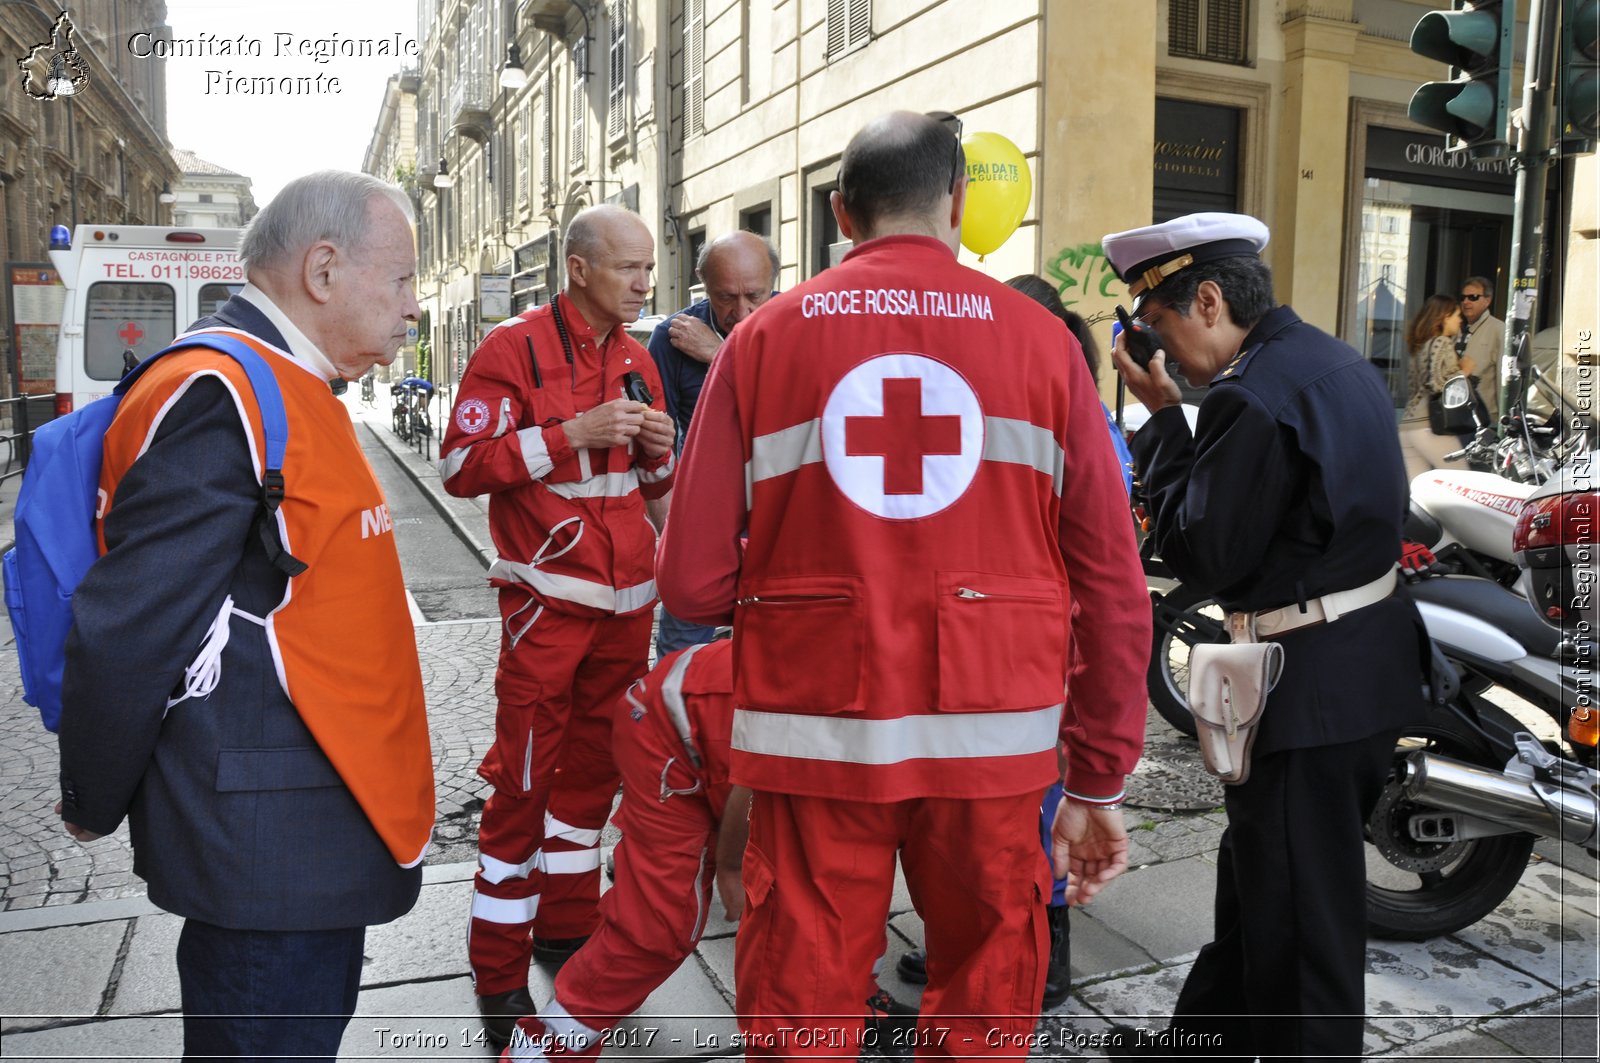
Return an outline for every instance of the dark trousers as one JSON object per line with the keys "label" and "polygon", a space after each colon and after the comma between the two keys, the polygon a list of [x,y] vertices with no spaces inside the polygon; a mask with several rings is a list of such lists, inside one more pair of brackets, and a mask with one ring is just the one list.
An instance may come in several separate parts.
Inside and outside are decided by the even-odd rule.
{"label": "dark trousers", "polygon": [[364,948],[365,927],[320,931],[258,931],[229,929],[191,919],[185,921],[176,951],[184,1019],[184,1058],[224,1057],[232,1059],[268,1060],[286,1058],[333,1059],[357,1002]]}
{"label": "dark trousers", "polygon": [[1398,730],[1353,742],[1255,756],[1249,782],[1224,788],[1228,823],[1218,853],[1214,941],[1202,949],[1180,994],[1172,1026],[1175,1034],[1201,1036],[1171,1045],[1177,1053],[1243,1058],[1315,1060],[1358,1058],[1363,1046],[1366,924],[1363,826],[1378,797],[1390,766]]}

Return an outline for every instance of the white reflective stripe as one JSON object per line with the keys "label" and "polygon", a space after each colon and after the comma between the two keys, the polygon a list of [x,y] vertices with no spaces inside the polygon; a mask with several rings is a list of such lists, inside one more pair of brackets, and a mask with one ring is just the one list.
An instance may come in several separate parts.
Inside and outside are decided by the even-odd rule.
{"label": "white reflective stripe", "polygon": [[540,861],[542,870],[548,875],[573,875],[598,870],[601,863],[600,850],[595,848],[557,852],[542,851]]}
{"label": "white reflective stripe", "polygon": [[647,606],[656,599],[655,581],[650,580],[635,586],[620,589],[576,577],[547,573],[533,566],[500,558],[489,569],[490,578],[504,579],[523,583],[542,595],[614,613],[628,613]]}
{"label": "white reflective stripe", "polygon": [[511,399],[507,396],[503,396],[501,400],[496,429],[491,438],[497,438],[503,435],[512,425],[510,407]]}
{"label": "white reflective stripe", "polygon": [[461,446],[449,453],[438,461],[437,466],[441,480],[447,482],[457,475],[464,466],[471,446]]}
{"label": "white reflective stripe", "polygon": [[594,475],[593,471],[589,449],[585,448],[577,450],[577,456],[579,468],[579,480],[585,480]]}
{"label": "white reflective stripe", "polygon": [[675,471],[676,461],[676,455],[669,451],[665,463],[653,470],[638,469],[638,477],[641,482],[648,483],[655,483],[663,481]]}
{"label": "white reflective stripe", "polygon": [[195,658],[185,670],[182,695],[166,700],[167,711],[189,698],[204,698],[212,693],[220,681],[222,670],[222,654],[229,641],[231,630],[230,617],[236,615],[264,628],[268,625],[266,619],[236,608],[230,594],[225,599],[218,614],[209,627]]}
{"label": "white reflective stripe", "polygon": [[751,458],[746,464],[745,472],[748,502],[754,483],[798,470],[803,465],[822,461],[821,418],[815,419],[754,438],[751,445]]}
{"label": "white reflective stripe", "polygon": [[[602,1031],[590,1027],[573,1017],[558,1000],[552,1000],[541,1008],[538,1018],[546,1030],[542,1040],[545,1046],[559,1046],[561,1050],[557,1055],[581,1053],[602,1036]],[[543,1057],[543,1046],[535,1049],[538,1054],[528,1058],[537,1059]],[[518,1039],[531,1044],[532,1038],[513,1039],[514,1050]]]}
{"label": "white reflective stripe", "polygon": [[556,818],[547,811],[545,815],[545,840],[562,840],[574,845],[593,847],[598,844],[602,831],[598,829],[583,828],[566,823]]}
{"label": "white reflective stripe", "polygon": [[[986,416],[983,459],[1025,465],[1052,477],[1056,495],[1061,495],[1064,474],[1064,450],[1051,431],[1023,420]],[[752,441],[752,456],[746,467],[747,488],[760,481],[794,472],[805,465],[823,460],[819,418],[756,438]]]}
{"label": "white reflective stripe", "polygon": [[622,472],[610,472],[595,476],[586,480],[573,482],[545,483],[546,489],[564,499],[611,497],[625,497],[638,489],[640,477],[636,470],[630,468]]}
{"label": "white reflective stripe", "polygon": [[690,647],[677,658],[664,679],[661,690],[663,703],[684,748],[696,768],[703,766],[699,750],[693,739],[683,692],[683,686],[688,668],[694,655],[708,644],[702,643]]}
{"label": "white reflective stripe", "polygon": [[539,480],[548,475],[554,466],[540,428],[532,427],[518,430],[517,435],[521,454],[530,479]]}
{"label": "white reflective stripe", "polygon": [[512,925],[531,922],[535,919],[540,899],[538,894],[524,898],[496,898],[475,891],[471,911],[472,917],[503,925]]}
{"label": "white reflective stripe", "polygon": [[1051,431],[1023,420],[997,417],[986,417],[983,459],[1025,465],[1052,478],[1054,491],[1058,497],[1062,495],[1064,476],[1064,449]]}
{"label": "white reflective stripe", "polygon": [[842,763],[888,765],[916,759],[990,758],[1033,754],[1056,749],[1063,703],[1033,710],[979,713],[943,713],[878,720],[775,713],[736,709],[733,719],[732,747],[740,752]]}
{"label": "white reflective stripe", "polygon": [[526,879],[530,871],[537,867],[540,857],[540,851],[536,850],[534,854],[519,864],[509,863],[482,853],[479,854],[479,863],[484,879],[493,884],[499,884],[510,878]]}

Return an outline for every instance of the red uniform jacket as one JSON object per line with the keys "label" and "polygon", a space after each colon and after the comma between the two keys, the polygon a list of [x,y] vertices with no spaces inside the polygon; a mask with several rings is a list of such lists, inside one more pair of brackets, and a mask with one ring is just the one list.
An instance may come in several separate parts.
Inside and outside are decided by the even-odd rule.
{"label": "red uniform jacket", "polygon": [[[929,238],[889,237],[859,246],[839,266],[770,302],[736,330],[714,364],[689,437],[661,560],[664,603],[674,614],[702,622],[735,622],[735,673],[732,781],[759,789],[859,800],[1001,796],[1040,790],[1058,778],[1057,738],[1067,740],[1072,792],[1112,800],[1142,749],[1150,611],[1120,472],[1086,364],[1061,323],[1021,294],[957,263],[947,247]],[[1073,638],[1083,662],[1065,695]],[[741,562],[738,539],[748,529],[748,548]]]}
{"label": "red uniform jacket", "polygon": [[604,337],[596,337],[574,305],[563,295],[494,329],[477,349],[467,367],[441,448],[440,472],[446,491],[464,497],[490,493],[489,525],[499,558],[489,573],[494,582],[526,585],[548,608],[581,615],[630,614],[651,607],[655,600],[654,567],[655,533],[645,517],[643,499],[658,497],[670,490],[673,456],[649,459],[630,446],[573,451],[560,423],[623,395],[623,377],[631,371],[645,376],[655,408],[665,411],[658,371],[648,353],[619,326]]}

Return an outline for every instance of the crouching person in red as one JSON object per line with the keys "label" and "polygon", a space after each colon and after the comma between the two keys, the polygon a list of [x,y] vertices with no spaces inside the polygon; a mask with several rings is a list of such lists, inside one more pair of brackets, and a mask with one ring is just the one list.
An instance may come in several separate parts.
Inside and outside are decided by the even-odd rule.
{"label": "crouching person in red", "polygon": [[539,1016],[520,1019],[506,1058],[525,1061],[557,1056],[598,1057],[605,1033],[637,1009],[689,957],[705,930],[714,877],[729,918],[737,917],[744,901],[738,873],[746,838],[750,790],[730,787],[728,775],[732,679],[731,641],[724,639],[669,655],[624,694],[614,724],[613,753],[623,780],[624,797],[617,816],[624,838],[615,851],[615,884],[600,900],[599,927],[561,969],[555,983],[555,998]]}

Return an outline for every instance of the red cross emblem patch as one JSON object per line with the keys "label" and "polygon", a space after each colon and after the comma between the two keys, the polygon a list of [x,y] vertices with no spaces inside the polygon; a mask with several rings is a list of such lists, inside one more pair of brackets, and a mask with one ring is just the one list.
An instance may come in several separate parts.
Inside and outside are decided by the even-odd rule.
{"label": "red cross emblem patch", "polygon": [[476,434],[485,430],[489,426],[490,412],[486,402],[477,398],[469,398],[461,402],[456,409],[455,418],[457,424],[464,433]]}
{"label": "red cross emblem patch", "polygon": [[942,511],[962,496],[975,477],[983,452],[984,416],[976,394],[961,374],[945,363],[914,353],[880,355],[851,369],[835,386],[824,408],[822,427],[824,463],[836,485],[852,502],[874,515],[894,519],[919,519]]}

